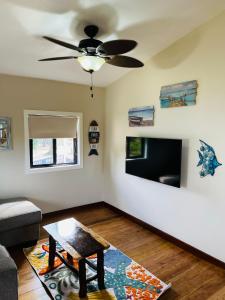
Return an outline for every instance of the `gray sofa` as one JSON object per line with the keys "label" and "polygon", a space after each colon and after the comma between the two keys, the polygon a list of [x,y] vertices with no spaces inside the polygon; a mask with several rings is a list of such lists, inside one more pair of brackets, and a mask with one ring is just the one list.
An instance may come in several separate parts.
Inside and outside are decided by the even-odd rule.
{"label": "gray sofa", "polygon": [[39,238],[39,226],[41,222],[42,218],[42,214],[40,209],[31,202],[24,198],[14,198],[10,199],[0,199],[0,244],[1,244],[7,247],[14,246],[19,244],[23,244],[27,242],[31,243],[35,243]]}
{"label": "gray sofa", "polygon": [[37,207],[31,202],[24,198],[15,198],[11,199],[5,199],[0,200],[0,245],[0,268],[0,300],[18,300],[18,289],[17,268],[13,260],[9,255],[5,247],[9,247],[19,245],[30,245],[35,244],[39,237],[39,227],[42,219],[42,215],[41,210]]}

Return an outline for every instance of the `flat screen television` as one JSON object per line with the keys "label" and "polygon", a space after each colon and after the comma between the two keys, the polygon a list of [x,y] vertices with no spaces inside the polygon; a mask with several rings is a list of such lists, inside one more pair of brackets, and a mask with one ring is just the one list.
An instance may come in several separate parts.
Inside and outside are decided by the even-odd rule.
{"label": "flat screen television", "polygon": [[145,137],[126,137],[126,173],[147,179],[176,187],[180,187],[181,177],[181,164],[182,144],[182,140],[178,139],[147,138]]}

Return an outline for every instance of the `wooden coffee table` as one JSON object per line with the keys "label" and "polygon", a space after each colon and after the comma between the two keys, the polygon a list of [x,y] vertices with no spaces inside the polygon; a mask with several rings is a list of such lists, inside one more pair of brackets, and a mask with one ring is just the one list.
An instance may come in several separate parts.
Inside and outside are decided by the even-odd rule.
{"label": "wooden coffee table", "polygon": [[[93,280],[97,279],[99,289],[104,289],[104,250],[109,248],[110,245],[104,239],[82,224],[73,218],[69,218],[55,223],[49,224],[42,227],[49,233],[49,267],[51,270],[54,266],[54,260],[56,256],[60,258],[60,260],[78,276],[79,280],[80,288],[79,293],[79,297],[85,297],[87,293],[87,283]],[[90,278],[86,279],[86,263],[90,266],[96,271],[96,275],[95,275]],[[56,242],[58,242],[61,246],[67,253],[67,258],[66,260],[60,252],[56,251]],[[97,254],[97,265],[90,262],[87,258],[93,254]],[[79,268],[77,270],[73,264],[73,259],[77,259]]]}

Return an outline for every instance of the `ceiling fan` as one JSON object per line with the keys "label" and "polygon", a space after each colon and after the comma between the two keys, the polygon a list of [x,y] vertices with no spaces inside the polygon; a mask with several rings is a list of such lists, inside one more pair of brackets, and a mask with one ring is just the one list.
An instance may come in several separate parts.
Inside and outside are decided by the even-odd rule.
{"label": "ceiling fan", "polygon": [[77,59],[83,69],[88,72],[92,73],[99,70],[103,65],[105,63],[119,67],[131,68],[135,68],[142,67],[144,64],[140,61],[132,57],[121,55],[130,51],[136,47],[137,42],[133,40],[123,39],[114,40],[102,43],[103,42],[94,38],[98,34],[99,28],[95,25],[89,25],[84,28],[84,31],[88,38],[84,39],[79,42],[79,46],[74,45],[57,39],[46,36],[42,37],[49,41],[62,46],[79,52],[80,56],[69,56],[48,58],[44,59],[40,59],[39,61],[50,61],[72,59]]}

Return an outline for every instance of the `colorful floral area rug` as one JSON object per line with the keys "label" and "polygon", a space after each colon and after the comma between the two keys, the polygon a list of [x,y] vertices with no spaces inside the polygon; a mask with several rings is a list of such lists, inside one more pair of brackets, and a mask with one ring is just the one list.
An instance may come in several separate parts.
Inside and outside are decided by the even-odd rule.
{"label": "colorful floral area rug", "polygon": [[[143,267],[111,245],[109,249],[105,251],[104,257],[105,279],[105,290],[99,291],[96,280],[88,283],[87,288],[88,291],[86,299],[97,300],[110,300],[114,299],[121,300],[135,300],[139,299],[144,300],[157,300],[171,285],[166,284],[152,274]],[[33,247],[24,249],[24,253],[33,268],[42,282],[50,293],[53,299],[58,300],[76,300],[80,299],[78,295],[79,291],[79,282],[77,276],[56,257],[55,259],[54,268],[50,271],[48,268],[48,257],[49,247],[48,240],[46,239],[38,242],[38,244]],[[86,272],[88,278],[96,274],[88,265]],[[57,251],[61,251],[61,254],[66,258],[66,253],[61,249],[60,245],[57,245]],[[92,256],[88,258],[91,262],[96,263],[96,256]],[[76,268],[78,268],[78,264],[76,260],[72,261]]]}

